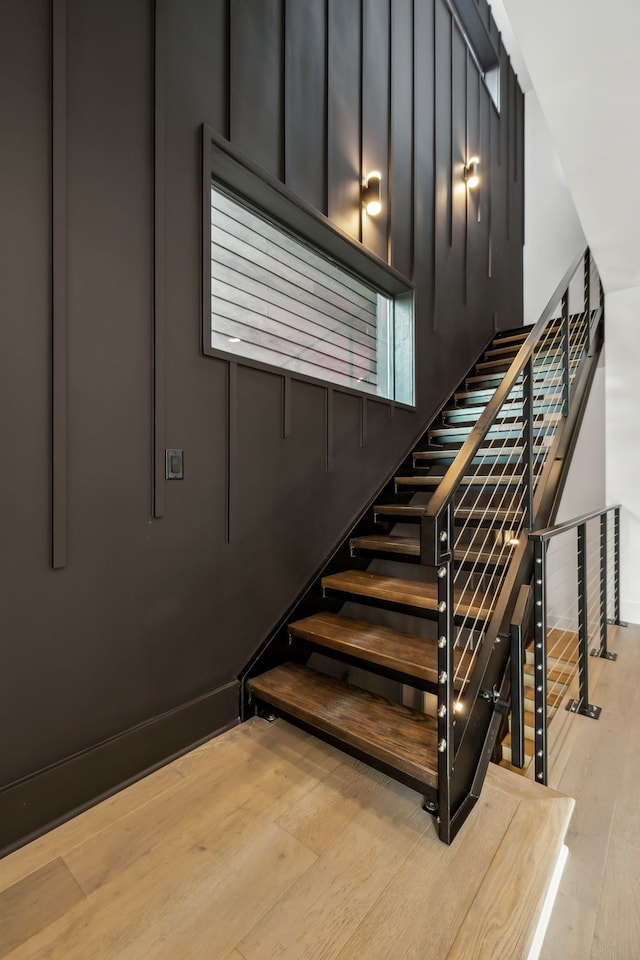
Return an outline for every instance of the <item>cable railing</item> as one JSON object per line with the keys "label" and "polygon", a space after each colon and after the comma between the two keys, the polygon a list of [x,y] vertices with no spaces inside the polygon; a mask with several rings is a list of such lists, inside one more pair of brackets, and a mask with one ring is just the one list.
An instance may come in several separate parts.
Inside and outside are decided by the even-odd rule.
{"label": "cable railing", "polygon": [[[524,561],[527,543],[526,532],[532,527],[540,509],[563,426],[571,410],[582,367],[591,350],[602,318],[601,287],[595,265],[587,251],[571,268],[540,319],[508,367],[506,361],[478,364],[477,375],[468,379],[466,388],[491,397],[425,508],[421,523],[421,563],[436,568],[438,588],[438,722],[439,784],[455,794],[454,771],[457,755],[467,750],[464,741],[479,700],[501,705],[503,698],[493,679],[497,674],[491,663],[505,660],[493,652],[504,637],[504,624],[517,587],[515,578]],[[575,292],[583,291],[579,303]]]}
{"label": "cable railing", "polygon": [[[620,575],[619,535],[620,506],[612,506],[545,529],[529,532],[528,537],[534,544],[533,608],[533,650],[534,756],[536,781],[547,784],[553,758],[549,742],[549,721],[564,706],[568,711],[595,719],[600,716],[600,708],[589,701],[589,656],[613,660],[617,656],[608,649],[608,623],[620,623],[618,602]],[[517,757],[523,738],[520,730]],[[555,743],[555,753],[559,750],[560,743]]]}

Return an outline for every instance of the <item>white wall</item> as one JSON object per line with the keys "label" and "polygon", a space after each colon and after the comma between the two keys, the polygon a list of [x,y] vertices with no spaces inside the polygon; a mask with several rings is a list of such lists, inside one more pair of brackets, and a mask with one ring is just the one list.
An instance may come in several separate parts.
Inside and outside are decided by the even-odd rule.
{"label": "white wall", "polygon": [[524,294],[524,324],[535,323],[573,260],[586,248],[586,240],[543,114],[535,91],[525,92],[525,241],[523,266]]}
{"label": "white wall", "polygon": [[600,362],[595,374],[584,415],[580,432],[574,451],[560,504],[554,522],[561,523],[592,511],[600,509],[607,505],[605,441],[606,433],[605,422],[606,369],[604,363],[604,355],[601,355]]}
{"label": "white wall", "polygon": [[535,323],[573,260],[584,250],[587,244],[552,138],[506,10],[504,0],[489,0],[493,15],[525,96],[525,241],[523,266],[524,278],[524,324]]}
{"label": "white wall", "polygon": [[606,492],[608,504],[621,503],[621,618],[625,620],[640,624],[640,371],[638,365],[640,354],[640,287],[636,286],[608,294],[605,298],[607,355],[606,374]]}

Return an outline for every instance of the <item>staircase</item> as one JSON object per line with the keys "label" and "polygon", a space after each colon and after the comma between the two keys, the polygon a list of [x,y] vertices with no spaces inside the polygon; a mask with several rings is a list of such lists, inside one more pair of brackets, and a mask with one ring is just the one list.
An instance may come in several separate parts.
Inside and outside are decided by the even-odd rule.
{"label": "staircase", "polygon": [[[508,707],[509,620],[519,588],[532,580],[532,553],[527,544],[526,527],[549,518],[560,476],[555,464],[580,414],[580,394],[597,359],[592,350],[593,331],[601,322],[602,308],[592,309],[586,285],[586,309],[571,316],[567,291],[535,326],[497,335],[377,498],[372,503],[286,622],[255,656],[243,675],[243,719],[254,714],[283,717],[422,793],[424,809],[437,814],[441,839],[450,843],[476,801]],[[525,705],[525,723],[531,724],[531,710]],[[584,273],[594,268],[585,254]]]}
{"label": "staircase", "polygon": [[[385,494],[374,503],[356,535],[349,538],[349,554],[360,563],[325,575],[320,579],[321,597],[316,597],[317,612],[288,624],[287,633],[292,659],[246,682],[255,710],[280,715],[368,762],[424,794],[429,807],[437,804],[438,773],[437,724],[433,715],[397,701],[415,699],[415,691],[437,694],[438,680],[437,636],[438,594],[435,572],[427,577],[420,562],[420,537],[416,527],[425,513],[426,504],[474,426],[507,366],[527,338],[530,327],[498,336],[443,410]],[[484,460],[481,473],[464,478],[465,485],[480,485],[491,492],[463,514],[471,533],[455,550],[458,563],[474,568],[474,577],[493,576],[497,566],[507,564],[508,556],[496,556],[487,544],[491,529],[517,520],[522,510],[510,507],[511,491],[522,475],[518,465],[492,476],[492,464],[506,459],[506,450],[519,452],[517,437],[522,435],[521,406],[514,402],[486,439],[488,445],[496,435],[506,442],[494,456],[479,450],[478,461]],[[471,587],[455,592],[458,625],[484,625],[491,612],[490,606],[476,598],[476,591]],[[387,679],[387,696],[348,681],[353,666]],[[465,653],[455,651],[456,675],[465,676]],[[313,654],[323,654],[322,672],[303,662]],[[412,619],[412,629],[399,629]],[[344,611],[351,607],[359,616]],[[360,684],[368,679],[360,673]]]}

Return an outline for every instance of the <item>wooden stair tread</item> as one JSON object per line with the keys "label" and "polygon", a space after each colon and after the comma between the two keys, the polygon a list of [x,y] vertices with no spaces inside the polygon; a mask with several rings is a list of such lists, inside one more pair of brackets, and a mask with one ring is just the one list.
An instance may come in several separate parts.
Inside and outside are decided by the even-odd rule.
{"label": "wooden stair tread", "polygon": [[[522,466],[514,459],[523,455],[524,449],[521,443],[513,444],[503,440],[499,446],[481,447],[476,451],[475,458],[487,458],[493,456],[507,456],[514,458],[513,463],[516,468]],[[428,461],[436,462],[443,459],[454,460],[462,446],[457,446],[444,446],[439,449],[413,452],[413,462]],[[536,443],[533,447],[534,455],[544,452],[549,449],[549,444]]]}
{"label": "wooden stair tread", "polygon": [[[461,481],[461,486],[482,485],[507,485],[520,483],[523,478],[523,473],[515,473],[493,474],[485,474],[471,475],[463,477]],[[394,477],[394,483],[399,486],[412,486],[419,487],[436,488],[443,478],[440,476],[409,476],[407,477]]]}
{"label": "wooden stair tread", "polygon": [[[468,421],[460,421],[428,430],[429,437],[435,439],[455,433],[470,433],[477,421],[472,420]],[[521,417],[506,417],[495,422],[486,436],[490,437],[516,431],[523,432],[523,421]],[[561,411],[547,413],[540,416],[534,416],[533,423],[535,429],[548,427],[559,422],[562,418]]]}
{"label": "wooden stair tread", "polygon": [[435,720],[419,712],[312,670],[299,664],[287,663],[248,681],[248,687],[254,696],[288,715],[326,734],[431,787],[437,787],[437,725]]}
{"label": "wooden stair tread", "polygon": [[[388,535],[378,535],[374,534],[357,537],[350,540],[350,545],[358,549],[395,553],[413,556],[420,556],[420,538]],[[460,545],[454,549],[454,556],[457,561],[488,563],[496,565],[504,565],[508,558],[495,559],[493,550],[483,549],[479,550],[471,545]]]}
{"label": "wooden stair tread", "polygon": [[[489,522],[512,522],[519,521],[522,516],[522,510],[506,509],[498,509],[490,507],[481,507],[469,508],[457,507],[454,514],[454,519],[456,523],[462,520],[485,520]],[[418,519],[426,515],[427,506],[410,504],[375,504],[374,511],[376,515],[393,516],[408,519]]]}
{"label": "wooden stair tread", "polygon": [[386,535],[377,535],[367,535],[351,538],[350,542],[350,546],[357,549],[376,550],[391,553],[396,553],[400,555],[420,556],[420,542],[419,538],[406,537]]}
{"label": "wooden stair tread", "polygon": [[[437,683],[438,659],[436,646],[429,640],[375,624],[323,612],[289,624],[288,629],[291,636],[356,658],[368,663],[394,670],[428,683]],[[463,660],[460,651],[455,651],[456,669]]]}
{"label": "wooden stair tread", "polygon": [[[369,597],[433,612],[437,612],[437,584],[403,579],[356,570],[350,570],[323,577],[321,583],[323,588],[362,597]],[[462,615],[461,610],[464,606],[464,616],[485,621],[490,615],[492,609],[474,601],[474,591],[462,591],[454,590],[454,604],[458,616]]]}

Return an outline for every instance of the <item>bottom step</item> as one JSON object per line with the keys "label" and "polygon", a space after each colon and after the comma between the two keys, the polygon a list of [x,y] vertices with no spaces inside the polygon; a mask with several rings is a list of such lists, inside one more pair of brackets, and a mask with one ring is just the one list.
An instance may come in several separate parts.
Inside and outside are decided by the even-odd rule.
{"label": "bottom step", "polygon": [[401,775],[427,787],[437,787],[437,724],[434,719],[416,711],[298,664],[287,663],[248,681],[248,688],[256,699],[271,706],[284,715],[331,737],[334,742],[364,754]]}

